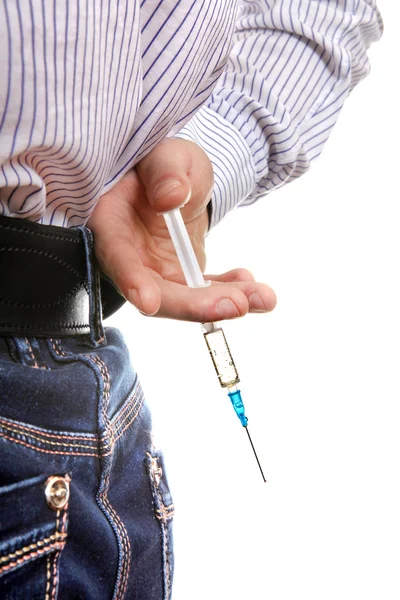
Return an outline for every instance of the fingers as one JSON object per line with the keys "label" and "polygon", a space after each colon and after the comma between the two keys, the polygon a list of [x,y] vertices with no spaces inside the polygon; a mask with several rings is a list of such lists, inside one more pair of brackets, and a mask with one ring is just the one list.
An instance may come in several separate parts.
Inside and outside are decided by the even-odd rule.
{"label": "fingers", "polygon": [[210,287],[193,289],[180,284],[164,280],[157,280],[161,293],[161,304],[156,316],[198,322],[210,322],[241,317],[250,312],[267,312],[273,310],[276,304],[276,297],[274,291],[267,285],[253,281],[243,281],[232,283],[218,282],[214,281]]}
{"label": "fingers", "polygon": [[[111,278],[125,298],[137,308],[144,313],[150,315],[154,314],[159,310],[161,302],[161,297],[160,290],[149,270],[144,267],[131,243],[130,239],[119,235],[118,240],[114,237],[111,243],[102,247],[96,247],[96,254],[99,258],[100,265],[106,274]],[[104,244],[108,243],[103,239]]]}
{"label": "fingers", "polygon": [[205,280],[224,282],[254,281],[255,280],[254,276],[251,272],[246,269],[241,268],[237,268],[229,271],[225,273],[217,275],[208,274],[204,275]]}
{"label": "fingers", "polygon": [[213,183],[213,173],[211,164],[206,154],[198,145],[185,140],[169,138],[160,143],[136,166],[136,170],[145,188],[150,205],[158,212],[164,212],[181,206],[191,200],[185,211],[185,220],[191,220],[203,211],[208,201]]}

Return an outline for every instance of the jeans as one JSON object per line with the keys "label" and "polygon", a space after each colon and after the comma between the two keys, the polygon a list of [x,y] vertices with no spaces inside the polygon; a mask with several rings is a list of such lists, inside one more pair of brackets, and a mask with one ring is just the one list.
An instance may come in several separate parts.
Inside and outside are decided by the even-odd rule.
{"label": "jeans", "polygon": [[174,510],[166,478],[162,454],[153,448],[151,437],[151,419],[138,378],[131,365],[128,352],[119,330],[108,328],[100,343],[93,340],[93,336],[53,337],[46,338],[6,336],[0,337],[0,599],[5,600],[65,600],[69,599],[100,600],[168,600],[171,596],[173,568],[172,539],[172,519]]}

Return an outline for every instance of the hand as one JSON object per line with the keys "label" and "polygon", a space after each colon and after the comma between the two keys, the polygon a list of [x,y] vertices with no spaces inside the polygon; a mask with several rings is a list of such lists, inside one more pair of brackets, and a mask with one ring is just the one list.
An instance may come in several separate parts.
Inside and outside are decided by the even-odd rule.
{"label": "hand", "polygon": [[212,166],[207,156],[200,147],[191,142],[178,139],[166,139],[155,147],[135,168],[127,173],[115,187],[101,197],[87,225],[94,233],[96,255],[101,268],[114,282],[125,298],[145,314],[201,322],[210,322],[242,316],[249,312],[265,312],[274,309],[276,299],[273,290],[264,284],[255,282],[251,273],[243,269],[236,269],[221,275],[206,275],[204,279],[212,281],[212,285],[206,288],[191,289],[187,287],[170,237],[161,213],[181,205],[190,198],[182,212],[200,267],[204,271],[206,261],[205,248],[205,238],[208,228],[207,205],[211,195],[213,182]]}

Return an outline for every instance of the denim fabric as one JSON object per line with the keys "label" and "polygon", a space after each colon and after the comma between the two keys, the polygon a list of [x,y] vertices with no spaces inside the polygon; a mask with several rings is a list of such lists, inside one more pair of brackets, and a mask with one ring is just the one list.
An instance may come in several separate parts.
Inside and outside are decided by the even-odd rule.
{"label": "denim fabric", "polygon": [[[0,600],[74,600],[166,600],[170,599],[173,570],[172,531],[173,506],[166,479],[162,455],[153,448],[151,438],[151,418],[136,374],[132,368],[128,351],[119,330],[108,328],[104,333],[99,316],[101,309],[97,294],[98,286],[88,265],[88,278],[92,277],[91,318],[91,334],[84,336],[53,338],[0,337]],[[68,502],[60,508],[49,505],[46,491],[53,476],[61,477],[70,492]],[[92,239],[87,235],[88,257]]]}
{"label": "denim fabric", "polygon": [[[137,377],[131,368],[127,350],[119,332],[113,329],[106,329],[106,344],[99,348],[88,348],[78,338],[50,339],[0,338],[0,596],[3,600],[56,598],[162,600],[170,597],[173,566],[171,524],[173,506],[166,482],[162,456],[152,448],[150,415]],[[53,475],[68,476],[70,480],[70,499],[64,510],[56,512],[47,507],[44,492],[46,480]]]}

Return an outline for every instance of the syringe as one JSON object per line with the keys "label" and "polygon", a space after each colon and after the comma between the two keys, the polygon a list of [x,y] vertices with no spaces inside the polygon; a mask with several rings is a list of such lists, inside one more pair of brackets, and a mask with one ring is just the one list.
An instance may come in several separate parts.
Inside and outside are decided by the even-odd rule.
{"label": "syringe", "polygon": [[[233,407],[242,425],[246,431],[264,481],[266,482],[264,474],[248,430],[247,419],[240,391],[237,387],[240,379],[222,328],[218,323],[202,323],[204,337],[218,377],[221,387],[226,388]],[[169,232],[185,278],[188,286],[195,288],[208,286],[211,282],[205,282],[181,214],[179,209],[175,209],[163,214]]]}

